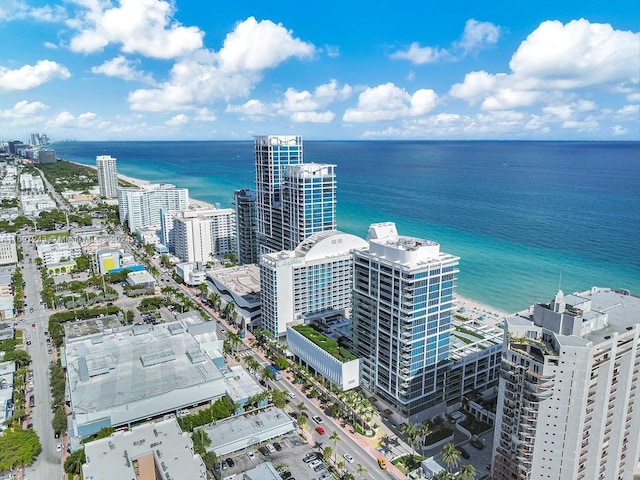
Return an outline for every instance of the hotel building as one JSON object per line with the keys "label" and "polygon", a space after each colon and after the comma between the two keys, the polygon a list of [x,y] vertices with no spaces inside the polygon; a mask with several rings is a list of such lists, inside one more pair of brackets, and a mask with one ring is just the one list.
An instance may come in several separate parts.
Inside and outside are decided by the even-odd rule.
{"label": "hotel building", "polygon": [[15,234],[11,233],[0,233],[0,265],[8,265],[17,263],[18,259],[17,252],[17,238]]}
{"label": "hotel building", "polygon": [[303,163],[303,145],[301,136],[286,135],[255,136],[255,178],[258,254],[281,251],[285,249],[282,197],[282,191],[286,167]]}
{"label": "hotel building", "polygon": [[120,223],[128,225],[130,231],[134,233],[137,229],[154,226],[159,227],[161,222],[161,210],[186,210],[189,205],[188,188],[177,188],[173,185],[167,184],[151,184],[133,188],[118,188],[117,192]]}
{"label": "hotel building", "polygon": [[301,315],[329,310],[337,310],[350,311],[352,302],[353,274],[353,250],[366,248],[367,244],[364,240],[356,236],[336,231],[329,231],[314,234],[304,241],[293,251],[284,251],[262,255],[260,265],[261,301],[262,305],[262,328],[276,337],[286,336],[287,326],[296,321],[301,322]]}
{"label": "hotel building", "polygon": [[116,198],[117,194],[118,180],[116,166],[116,158],[114,158],[109,155],[100,155],[96,157],[96,163],[100,196],[108,198]]}
{"label": "hotel building", "polygon": [[560,290],[549,304],[538,304],[507,319],[503,346],[493,452],[493,478],[497,480],[563,479],[588,480],[610,479],[629,480],[637,473],[640,451],[640,397],[637,390],[640,371],[640,298],[630,295],[628,291],[594,287],[588,291],[565,295]]}
{"label": "hotel building", "polygon": [[[212,209],[188,210],[173,212],[173,228],[168,236],[172,237],[171,244],[176,255],[184,262],[199,262],[206,263],[218,255],[236,252],[236,223],[235,210],[230,209]],[[166,225],[166,217],[164,221]]]}
{"label": "hotel building", "polygon": [[455,306],[454,298],[459,258],[440,251],[440,245],[432,241],[398,235],[395,224],[387,222],[371,225],[367,236],[368,248],[354,251],[353,331],[354,352],[361,358],[361,385],[384,401],[403,417],[413,417],[443,402],[446,371],[450,368],[449,347],[452,326],[451,319]]}

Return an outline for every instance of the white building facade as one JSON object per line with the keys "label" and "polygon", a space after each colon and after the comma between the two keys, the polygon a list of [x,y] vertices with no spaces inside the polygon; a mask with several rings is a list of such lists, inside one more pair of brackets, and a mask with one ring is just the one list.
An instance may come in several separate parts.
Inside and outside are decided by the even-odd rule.
{"label": "white building facade", "polygon": [[44,266],[50,266],[59,263],[63,260],[74,260],[82,255],[81,247],[79,243],[72,241],[71,242],[51,243],[45,243],[37,245],[38,256],[42,259]]}
{"label": "white building facade", "polygon": [[100,196],[108,198],[117,198],[117,192],[118,182],[116,166],[116,161],[117,159],[108,155],[100,155],[96,157],[96,163]]}
{"label": "white building facade", "polygon": [[559,292],[549,304],[538,304],[507,319],[502,355],[501,372],[494,439],[492,479],[501,480],[566,479],[585,480],[613,479],[630,480],[638,470],[640,451],[640,397],[637,390],[640,373],[640,299],[627,292],[595,287],[588,291],[567,295]]}
{"label": "white building facade", "polygon": [[329,310],[350,310],[352,305],[353,251],[362,248],[366,248],[366,241],[356,236],[336,231],[316,233],[300,244],[296,250],[266,254],[261,257],[260,270],[262,309],[262,328],[277,337],[285,336],[287,325],[300,319],[301,315]]}
{"label": "white building facade", "polygon": [[18,259],[17,254],[17,248],[16,235],[11,233],[0,233],[0,265],[6,265],[13,264],[17,263]]}
{"label": "white building facade", "polygon": [[438,243],[411,237],[399,236],[394,223],[388,222],[370,225],[368,236],[368,247],[354,252],[353,334],[354,352],[361,358],[362,370],[361,383],[363,387],[379,396],[403,416],[411,417],[435,404],[441,396],[443,372],[448,367],[450,333],[453,328],[451,318],[455,308],[455,289],[459,258],[441,251]]}
{"label": "white building facade", "polygon": [[152,184],[134,188],[117,188],[120,223],[128,225],[130,231],[134,232],[139,228],[155,226],[160,227],[160,220],[161,210],[186,210],[189,205],[189,199],[188,188],[178,188],[170,184]]}
{"label": "white building facade", "polygon": [[202,209],[173,212],[173,227],[169,234],[172,239],[171,244],[176,255],[184,262],[199,262],[206,263],[216,256],[236,252],[236,218],[234,209]]}

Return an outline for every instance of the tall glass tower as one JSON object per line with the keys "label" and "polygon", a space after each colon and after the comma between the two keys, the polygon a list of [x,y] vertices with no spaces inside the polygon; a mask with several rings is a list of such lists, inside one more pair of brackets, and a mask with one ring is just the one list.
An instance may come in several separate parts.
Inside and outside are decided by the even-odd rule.
{"label": "tall glass tower", "polygon": [[437,242],[398,235],[395,224],[388,222],[371,225],[367,237],[369,250],[354,250],[353,332],[355,353],[361,358],[362,371],[361,385],[381,398],[407,419],[443,401],[445,373],[449,366],[449,339],[452,328],[451,318],[455,308],[454,298],[459,258],[441,251]]}
{"label": "tall glass tower", "polygon": [[118,181],[116,167],[116,158],[114,158],[109,155],[100,155],[96,157],[96,163],[100,195],[107,198],[117,198],[117,191]]}
{"label": "tall glass tower", "polygon": [[301,164],[303,160],[303,150],[302,137],[293,135],[267,135],[255,137],[255,180],[258,252],[260,254],[284,250],[284,233],[282,199],[282,186],[287,166]]}

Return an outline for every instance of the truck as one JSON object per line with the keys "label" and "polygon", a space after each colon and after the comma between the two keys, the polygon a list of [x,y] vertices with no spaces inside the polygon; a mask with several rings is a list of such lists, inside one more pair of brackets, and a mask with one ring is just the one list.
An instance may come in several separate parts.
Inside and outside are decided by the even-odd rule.
{"label": "truck", "polygon": [[276,367],[272,365],[268,365],[267,368],[273,373],[274,379],[275,380],[281,380],[281,376],[280,372]]}

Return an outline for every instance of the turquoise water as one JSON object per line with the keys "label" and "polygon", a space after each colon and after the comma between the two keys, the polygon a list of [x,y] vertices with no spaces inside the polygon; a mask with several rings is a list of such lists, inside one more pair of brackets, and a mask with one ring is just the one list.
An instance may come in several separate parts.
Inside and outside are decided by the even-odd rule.
{"label": "turquoise water", "polygon": [[[440,241],[443,250],[461,257],[458,293],[509,311],[521,310],[536,301],[549,301],[560,286],[565,292],[585,290],[594,285],[628,289],[640,295],[640,144],[636,142],[305,142],[305,161],[337,164],[339,229],[364,237],[370,222],[395,221],[400,233]],[[66,142],[53,144],[58,157],[94,166],[96,155],[107,154],[117,157],[119,173],[155,182],[166,182],[189,188],[191,197],[230,207],[234,190],[253,187],[253,142]]]}

